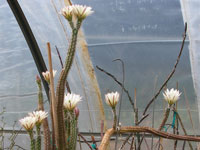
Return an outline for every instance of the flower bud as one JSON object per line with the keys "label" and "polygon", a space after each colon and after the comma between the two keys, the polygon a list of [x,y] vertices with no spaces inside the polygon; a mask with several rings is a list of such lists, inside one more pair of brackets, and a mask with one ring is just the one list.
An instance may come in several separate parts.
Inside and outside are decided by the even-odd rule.
{"label": "flower bud", "polygon": [[75,107],[74,112],[77,119],[79,116],[80,111],[79,111],[78,107]]}
{"label": "flower bud", "polygon": [[39,76],[37,74],[36,79],[37,84],[41,84],[41,80]]}
{"label": "flower bud", "polygon": [[[50,72],[48,71],[44,72],[42,72],[42,74],[44,78],[47,82],[49,85],[50,83]],[[55,70],[53,70],[53,76],[54,78],[57,71]]]}

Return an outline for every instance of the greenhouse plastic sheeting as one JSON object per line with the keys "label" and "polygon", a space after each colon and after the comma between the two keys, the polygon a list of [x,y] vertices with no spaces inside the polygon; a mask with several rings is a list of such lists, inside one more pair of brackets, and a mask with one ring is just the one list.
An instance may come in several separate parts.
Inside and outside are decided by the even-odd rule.
{"label": "greenhouse plastic sheeting", "polygon": [[[96,65],[100,66],[111,73],[116,76],[118,80],[122,81],[122,70],[120,62],[112,62],[112,60],[120,58],[125,62],[125,86],[129,91],[131,96],[134,97],[134,87],[137,91],[137,105],[141,116],[143,110],[146,104],[158,89],[172,69],[179,51],[181,44],[184,27],[180,3],[179,0],[110,0],[108,1],[104,0],[74,0],[73,3],[84,4],[91,6],[95,12],[83,22],[83,28],[88,45],[90,55],[94,68],[87,68],[85,53],[83,53],[81,45],[78,45],[76,56],[72,69],[68,78],[72,91],[79,94],[83,97],[83,101],[79,105],[81,113],[79,123],[80,131],[90,131],[99,132],[102,115],[102,110],[99,104],[99,99],[104,98],[104,94],[110,91],[121,91],[121,88],[108,76],[96,69]],[[0,54],[1,63],[0,67],[1,77],[0,83],[1,107],[6,107],[6,111],[5,115],[10,128],[14,119],[18,119],[26,115],[26,113],[35,109],[37,105],[37,88],[35,82],[35,75],[38,74],[30,52],[18,25],[12,13],[5,0],[0,1]],[[31,0],[33,1],[18,0],[31,27],[47,64],[47,57],[46,42],[50,41],[52,48],[53,66],[59,73],[61,69],[55,49],[55,44],[60,51],[63,60],[66,55],[68,43],[70,35],[70,29],[66,21],[62,16],[58,14],[60,10],[64,5],[64,1],[42,0]],[[174,76],[168,84],[168,88],[176,87],[176,82],[181,92],[185,88],[191,109],[193,118],[196,126],[198,123],[198,113],[192,81],[189,58],[188,47],[187,41],[179,65]],[[132,109],[126,95],[123,93],[122,102],[122,110],[120,122],[124,125],[132,125],[134,117],[126,117],[133,115]],[[156,101],[154,105],[155,111],[155,128],[157,126],[165,105],[161,94]],[[179,104],[181,115],[186,116],[187,113],[184,94],[182,94]],[[112,114],[110,110],[103,100],[108,128],[112,123]],[[95,71],[101,92],[101,97],[98,92],[98,85],[93,85],[96,78],[92,79],[90,73]],[[184,120],[187,129],[193,133],[189,121],[189,117]],[[151,116],[143,122],[143,125],[150,125],[153,121]],[[66,32],[64,32],[60,20],[65,28]],[[45,107],[48,109],[48,102]],[[148,111],[153,111],[151,107]]]}
{"label": "greenhouse plastic sheeting", "polygon": [[199,10],[200,6],[200,1],[196,0],[182,0],[181,3],[184,20],[184,21],[188,23],[188,31],[190,42],[189,48],[190,50],[190,58],[192,73],[194,85],[197,97],[198,105],[199,110],[200,108],[200,68],[200,54],[199,50],[200,44],[200,33],[199,35],[200,27],[200,14]]}
{"label": "greenhouse plastic sheeting", "polygon": [[[2,18],[1,29],[1,46],[2,52],[1,59],[2,63],[1,68],[2,75],[1,86],[1,107],[6,107],[5,118],[7,122],[7,127],[12,127],[12,123],[26,115],[29,112],[35,110],[37,107],[37,89],[35,81],[35,77],[38,73],[32,57],[21,31],[6,1],[1,1],[1,14]],[[67,53],[67,49],[70,36],[70,29],[67,25],[67,21],[60,14],[56,12],[52,1],[18,1],[21,6],[30,25],[41,50],[43,56],[48,67],[46,42],[50,42],[52,49],[53,68],[57,70],[57,74],[61,71],[61,67],[59,59],[56,52],[55,46],[57,46],[60,52],[62,59],[64,60]],[[92,68],[88,69],[89,65],[84,62],[85,58],[80,50],[81,46],[78,46],[77,51],[73,65],[68,78],[72,92],[79,94],[83,97],[83,101],[79,105],[81,113],[80,116],[80,123],[79,123],[81,131],[89,131],[96,132],[100,130],[100,124],[102,119],[103,119],[101,115],[103,110],[99,108],[98,101],[101,97],[98,91],[98,86],[94,86],[95,75],[91,80],[90,74],[87,71]],[[64,32],[58,17],[61,17],[61,19],[66,28],[66,32]],[[59,12],[61,8],[60,5],[55,3],[55,7],[58,7]],[[48,110],[48,103],[46,99],[46,106]],[[58,74],[55,78],[58,79]],[[87,68],[83,66],[87,65]]]}

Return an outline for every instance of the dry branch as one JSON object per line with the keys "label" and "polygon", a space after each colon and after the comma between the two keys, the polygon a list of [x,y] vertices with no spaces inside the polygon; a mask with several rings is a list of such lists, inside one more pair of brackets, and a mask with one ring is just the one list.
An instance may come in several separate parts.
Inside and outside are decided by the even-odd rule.
{"label": "dry branch", "polygon": [[[129,126],[125,127],[121,127],[119,131],[119,133],[134,133],[145,132],[164,138],[169,139],[176,140],[191,141],[200,142],[200,137],[188,136],[178,135],[167,133],[168,132],[159,131],[153,128],[147,127],[132,126]],[[116,131],[112,128],[110,129],[108,129],[105,134],[99,147],[99,150],[105,150],[107,148],[110,138]]]}
{"label": "dry branch", "polygon": [[130,102],[133,108],[133,109],[135,113],[134,103],[128,91],[120,81],[118,81],[116,77],[110,73],[106,71],[98,66],[95,67],[102,72],[103,72],[107,75],[111,77],[119,86],[120,84],[120,86],[124,91],[127,95]]}
{"label": "dry branch", "polygon": [[84,143],[86,143],[90,149],[90,150],[94,150],[93,149],[84,137],[79,133],[78,132],[78,136],[83,139]]}
{"label": "dry branch", "polygon": [[168,76],[167,78],[162,85],[158,91],[149,102],[144,110],[143,115],[143,117],[146,113],[148,109],[153,102],[158,96],[162,90],[171,78],[175,72],[175,71],[180,60],[180,59],[183,49],[185,43],[187,28],[187,23],[185,23],[185,28],[183,36],[182,44],[180,50],[180,51],[175,64],[171,72]]}

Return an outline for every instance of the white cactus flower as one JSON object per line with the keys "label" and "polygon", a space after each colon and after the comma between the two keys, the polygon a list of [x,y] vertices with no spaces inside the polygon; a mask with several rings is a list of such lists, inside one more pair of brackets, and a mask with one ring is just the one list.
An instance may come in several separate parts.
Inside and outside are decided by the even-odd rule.
{"label": "white cactus flower", "polygon": [[36,117],[28,116],[27,117],[23,117],[25,118],[19,120],[19,121],[24,128],[28,131],[32,131],[35,125],[37,120]]}
{"label": "white cactus flower", "polygon": [[107,93],[105,96],[105,100],[107,104],[108,105],[113,108],[115,108],[115,107],[117,104],[119,100],[119,93],[117,92],[113,93],[115,92],[110,92],[112,93]]}
{"label": "white cactus flower", "polygon": [[69,20],[72,20],[72,15],[73,7],[71,6],[66,6],[68,7],[64,7],[61,11],[61,13],[67,20],[71,21]]}
{"label": "white cactus flower", "polygon": [[82,101],[81,100],[81,96],[79,95],[78,95],[71,93],[72,94],[68,93],[69,94],[65,95],[64,102],[64,108],[68,110],[69,111],[73,111],[76,106],[77,106],[78,102]]}
{"label": "white cactus flower", "polygon": [[167,89],[163,94],[165,100],[168,102],[169,106],[170,106],[176,102],[180,97],[181,93],[177,90],[175,89],[174,91],[173,87],[171,90]]}
{"label": "white cactus flower", "polygon": [[[50,83],[50,72],[48,71],[44,72],[42,72],[42,74],[45,80],[49,83]],[[57,71],[55,70],[53,70],[53,76],[54,78]]]}
{"label": "white cactus flower", "polygon": [[92,11],[92,8],[84,5],[72,5],[73,9],[73,12],[75,16],[77,16],[78,19],[84,19],[88,16],[92,14],[94,11]]}
{"label": "white cactus flower", "polygon": [[29,116],[37,118],[36,119],[36,125],[41,125],[42,121],[46,118],[47,118],[48,114],[47,112],[41,110],[39,111],[34,111],[31,113],[29,113]]}

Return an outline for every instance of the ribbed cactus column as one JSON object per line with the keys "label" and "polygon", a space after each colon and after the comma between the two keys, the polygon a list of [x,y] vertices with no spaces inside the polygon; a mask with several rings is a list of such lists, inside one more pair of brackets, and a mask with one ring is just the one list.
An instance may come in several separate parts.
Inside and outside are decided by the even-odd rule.
{"label": "ribbed cactus column", "polygon": [[78,130],[77,127],[77,118],[75,116],[74,112],[69,113],[71,114],[70,129],[70,134],[69,149],[72,150],[76,150],[77,135]]}
{"label": "ribbed cactus column", "polygon": [[[55,131],[59,132],[54,135],[59,137],[55,137],[56,141],[57,147],[59,150],[65,150],[66,148],[65,126],[64,123],[64,114],[63,107],[65,88],[65,83],[69,72],[72,65],[75,53],[77,41],[78,32],[81,26],[82,21],[89,15],[94,11],[91,11],[91,7],[88,7],[80,5],[74,5],[64,8],[62,11],[63,16],[68,20],[70,25],[72,29],[72,36],[67,55],[64,68],[61,73],[59,78],[56,90],[56,102],[57,100],[56,106],[52,106],[55,108],[56,112],[55,116],[57,120],[57,126]],[[74,26],[75,22],[74,24],[73,17],[76,22],[76,26]]]}
{"label": "ribbed cactus column", "polygon": [[35,140],[33,136],[33,131],[29,131],[28,133],[30,137],[31,142],[30,143],[31,150],[35,150]]}
{"label": "ribbed cactus column", "polygon": [[114,108],[116,107],[112,108],[113,116],[113,128],[116,129],[117,119],[116,108]]}
{"label": "ribbed cactus column", "polygon": [[[42,124],[43,125],[44,141],[44,150],[52,150],[51,144],[50,141],[51,140],[50,137],[50,132],[47,118],[45,118]],[[41,78],[40,80],[39,76],[36,77],[36,82],[38,86],[38,110],[40,110],[44,111],[43,100],[43,95],[42,91]]]}
{"label": "ribbed cactus column", "polygon": [[41,150],[41,139],[40,126],[38,125],[39,126],[36,125],[37,138],[36,141],[36,150]]}
{"label": "ribbed cactus column", "polygon": [[70,137],[70,119],[71,121],[70,116],[67,110],[64,110],[65,114],[64,112],[65,119],[64,120],[65,124],[65,128],[66,142],[66,149],[68,150],[69,149]]}
{"label": "ribbed cactus column", "polygon": [[65,87],[65,82],[70,69],[73,62],[76,46],[78,32],[79,27],[80,29],[81,21],[78,21],[77,26],[78,28],[72,29],[72,37],[71,42],[69,47],[67,56],[65,66],[61,73],[58,83],[56,91],[56,96],[57,104],[56,109],[57,113],[56,116],[58,119],[58,135],[60,140],[58,141],[59,143],[60,150],[64,150],[65,145],[66,141],[65,136],[64,117],[63,106],[64,99]]}
{"label": "ribbed cactus column", "polygon": [[67,144],[66,146],[67,150],[75,150],[76,148],[77,138],[78,130],[77,126],[79,113],[79,109],[77,107],[78,102],[82,101],[81,100],[81,97],[82,96],[71,93],[68,93],[65,97],[64,102],[65,120],[65,124]]}

